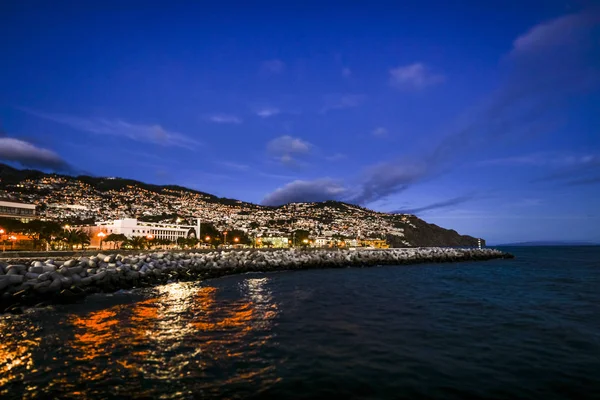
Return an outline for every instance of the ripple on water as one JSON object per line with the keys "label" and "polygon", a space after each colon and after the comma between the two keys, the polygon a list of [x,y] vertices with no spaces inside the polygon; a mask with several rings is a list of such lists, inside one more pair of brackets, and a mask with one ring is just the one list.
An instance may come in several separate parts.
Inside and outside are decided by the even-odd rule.
{"label": "ripple on water", "polygon": [[[222,391],[225,384],[230,385],[233,391],[237,386],[267,387],[276,381],[273,366],[265,362],[260,353],[272,336],[270,328],[279,311],[265,285],[269,278],[249,279],[243,281],[244,296],[237,298],[219,298],[219,288],[189,283],[175,283],[159,287],[152,291],[152,297],[96,310],[72,314],[52,313],[56,321],[56,333],[43,329],[24,316],[8,316],[0,320],[3,339],[0,343],[0,358],[10,361],[1,366],[0,395],[5,396],[21,393],[25,398],[51,394],[88,397],[105,396],[107,386],[112,396],[127,396],[133,393],[141,397],[165,397],[165,388],[170,386],[174,390],[171,397],[176,398],[196,392],[215,393]],[[33,370],[34,365],[45,363],[51,367],[48,371]],[[38,349],[42,341],[52,344],[47,349]]]}
{"label": "ripple on water", "polygon": [[260,397],[283,398],[498,398],[558,399],[565,398],[598,398],[600,361],[600,264],[600,251],[589,251],[590,261],[567,267],[547,249],[540,262],[530,250],[524,250],[526,256],[512,261],[481,263],[286,272],[232,276],[199,283],[176,283],[148,289],[90,296],[81,303],[30,310],[20,316],[0,316],[0,398],[237,398]]}

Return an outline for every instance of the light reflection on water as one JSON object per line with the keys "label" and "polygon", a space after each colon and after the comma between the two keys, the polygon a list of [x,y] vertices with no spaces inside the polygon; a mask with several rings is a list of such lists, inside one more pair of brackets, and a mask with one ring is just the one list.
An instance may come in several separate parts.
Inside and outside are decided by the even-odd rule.
{"label": "light reflection on water", "polygon": [[[17,394],[15,389],[26,390],[19,397],[27,398],[41,395],[35,384],[24,388],[23,377],[29,376],[31,382],[45,379],[44,392],[65,396],[83,397],[106,396],[105,390],[115,396],[134,393],[138,396],[153,396],[158,382],[173,386],[172,397],[187,397],[195,393],[213,394],[229,385],[249,385],[266,388],[276,382],[275,366],[267,364],[259,354],[272,338],[272,328],[279,311],[268,287],[268,278],[249,278],[242,281],[236,293],[221,293],[219,288],[189,283],[174,283],[155,288],[152,297],[126,304],[119,304],[88,312],[56,315],[57,323],[55,332],[41,331],[34,318],[25,316],[0,318],[0,360],[9,360],[0,365],[0,396]],[[59,345],[50,351],[60,368],[53,369],[49,375],[31,373],[38,362],[44,363],[45,356],[35,350],[41,346],[47,347],[52,342]]]}
{"label": "light reflection on water", "polygon": [[[126,293],[90,296],[82,303],[32,311],[20,316],[0,316],[0,399],[45,398],[283,398],[462,399],[466,398],[525,399],[598,399],[600,360],[600,290],[600,248],[520,249],[516,259],[489,262],[354,269],[338,269],[230,276],[201,283],[174,284]],[[565,256],[584,261],[565,264]]]}

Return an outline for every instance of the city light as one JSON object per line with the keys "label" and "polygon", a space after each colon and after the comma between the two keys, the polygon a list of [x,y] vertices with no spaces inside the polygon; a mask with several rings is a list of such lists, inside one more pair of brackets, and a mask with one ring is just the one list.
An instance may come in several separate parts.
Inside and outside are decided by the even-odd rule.
{"label": "city light", "polygon": [[102,250],[103,238],[107,235],[102,231],[97,234],[97,235],[100,239],[99,246],[100,250]]}
{"label": "city light", "polygon": [[239,242],[239,238],[237,237],[235,237],[234,240],[234,242],[237,242],[235,243]]}
{"label": "city light", "polygon": [[205,241],[210,241],[211,239],[211,237],[210,236],[206,236],[205,239]]}
{"label": "city light", "polygon": [[6,244],[4,239],[3,241],[3,237],[5,233],[5,230],[1,228],[0,229],[0,235],[2,236],[1,240],[2,238],[2,244],[3,248],[2,251],[4,252],[6,249]]}

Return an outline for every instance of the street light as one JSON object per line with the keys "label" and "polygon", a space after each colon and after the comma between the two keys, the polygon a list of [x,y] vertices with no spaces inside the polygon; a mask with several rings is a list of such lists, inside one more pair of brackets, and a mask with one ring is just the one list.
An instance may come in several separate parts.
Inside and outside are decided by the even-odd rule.
{"label": "street light", "polygon": [[235,237],[234,240],[235,243],[238,243],[239,242],[239,238],[237,237]]}
{"label": "street light", "polygon": [[226,246],[226,237],[228,232],[226,231],[223,232],[224,238],[224,246]]}
{"label": "street light", "polygon": [[64,225],[64,230],[69,230],[70,229],[70,225],[66,224],[68,225]]}
{"label": "street light", "polygon": [[154,237],[152,234],[148,234],[146,237],[146,238],[148,241],[152,241]]}
{"label": "street light", "polygon": [[14,249],[14,243],[15,243],[17,239],[18,238],[13,235],[12,235],[8,238],[12,241],[11,248],[12,249]]}
{"label": "street light", "polygon": [[99,246],[100,246],[100,250],[102,250],[102,246],[103,240],[106,235],[105,233],[101,231],[96,235],[99,237],[100,241]]}

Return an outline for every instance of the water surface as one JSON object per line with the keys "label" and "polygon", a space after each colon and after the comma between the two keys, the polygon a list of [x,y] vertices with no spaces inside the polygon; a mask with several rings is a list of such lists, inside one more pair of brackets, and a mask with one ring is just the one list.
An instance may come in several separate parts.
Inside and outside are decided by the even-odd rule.
{"label": "water surface", "polygon": [[533,399],[600,398],[600,247],[549,247],[545,248],[510,248],[518,259],[481,262],[319,270],[238,275],[197,283],[174,283],[155,288],[90,296],[80,303],[27,310],[23,315],[0,315],[0,398],[282,398],[344,397],[349,398],[528,398]]}

